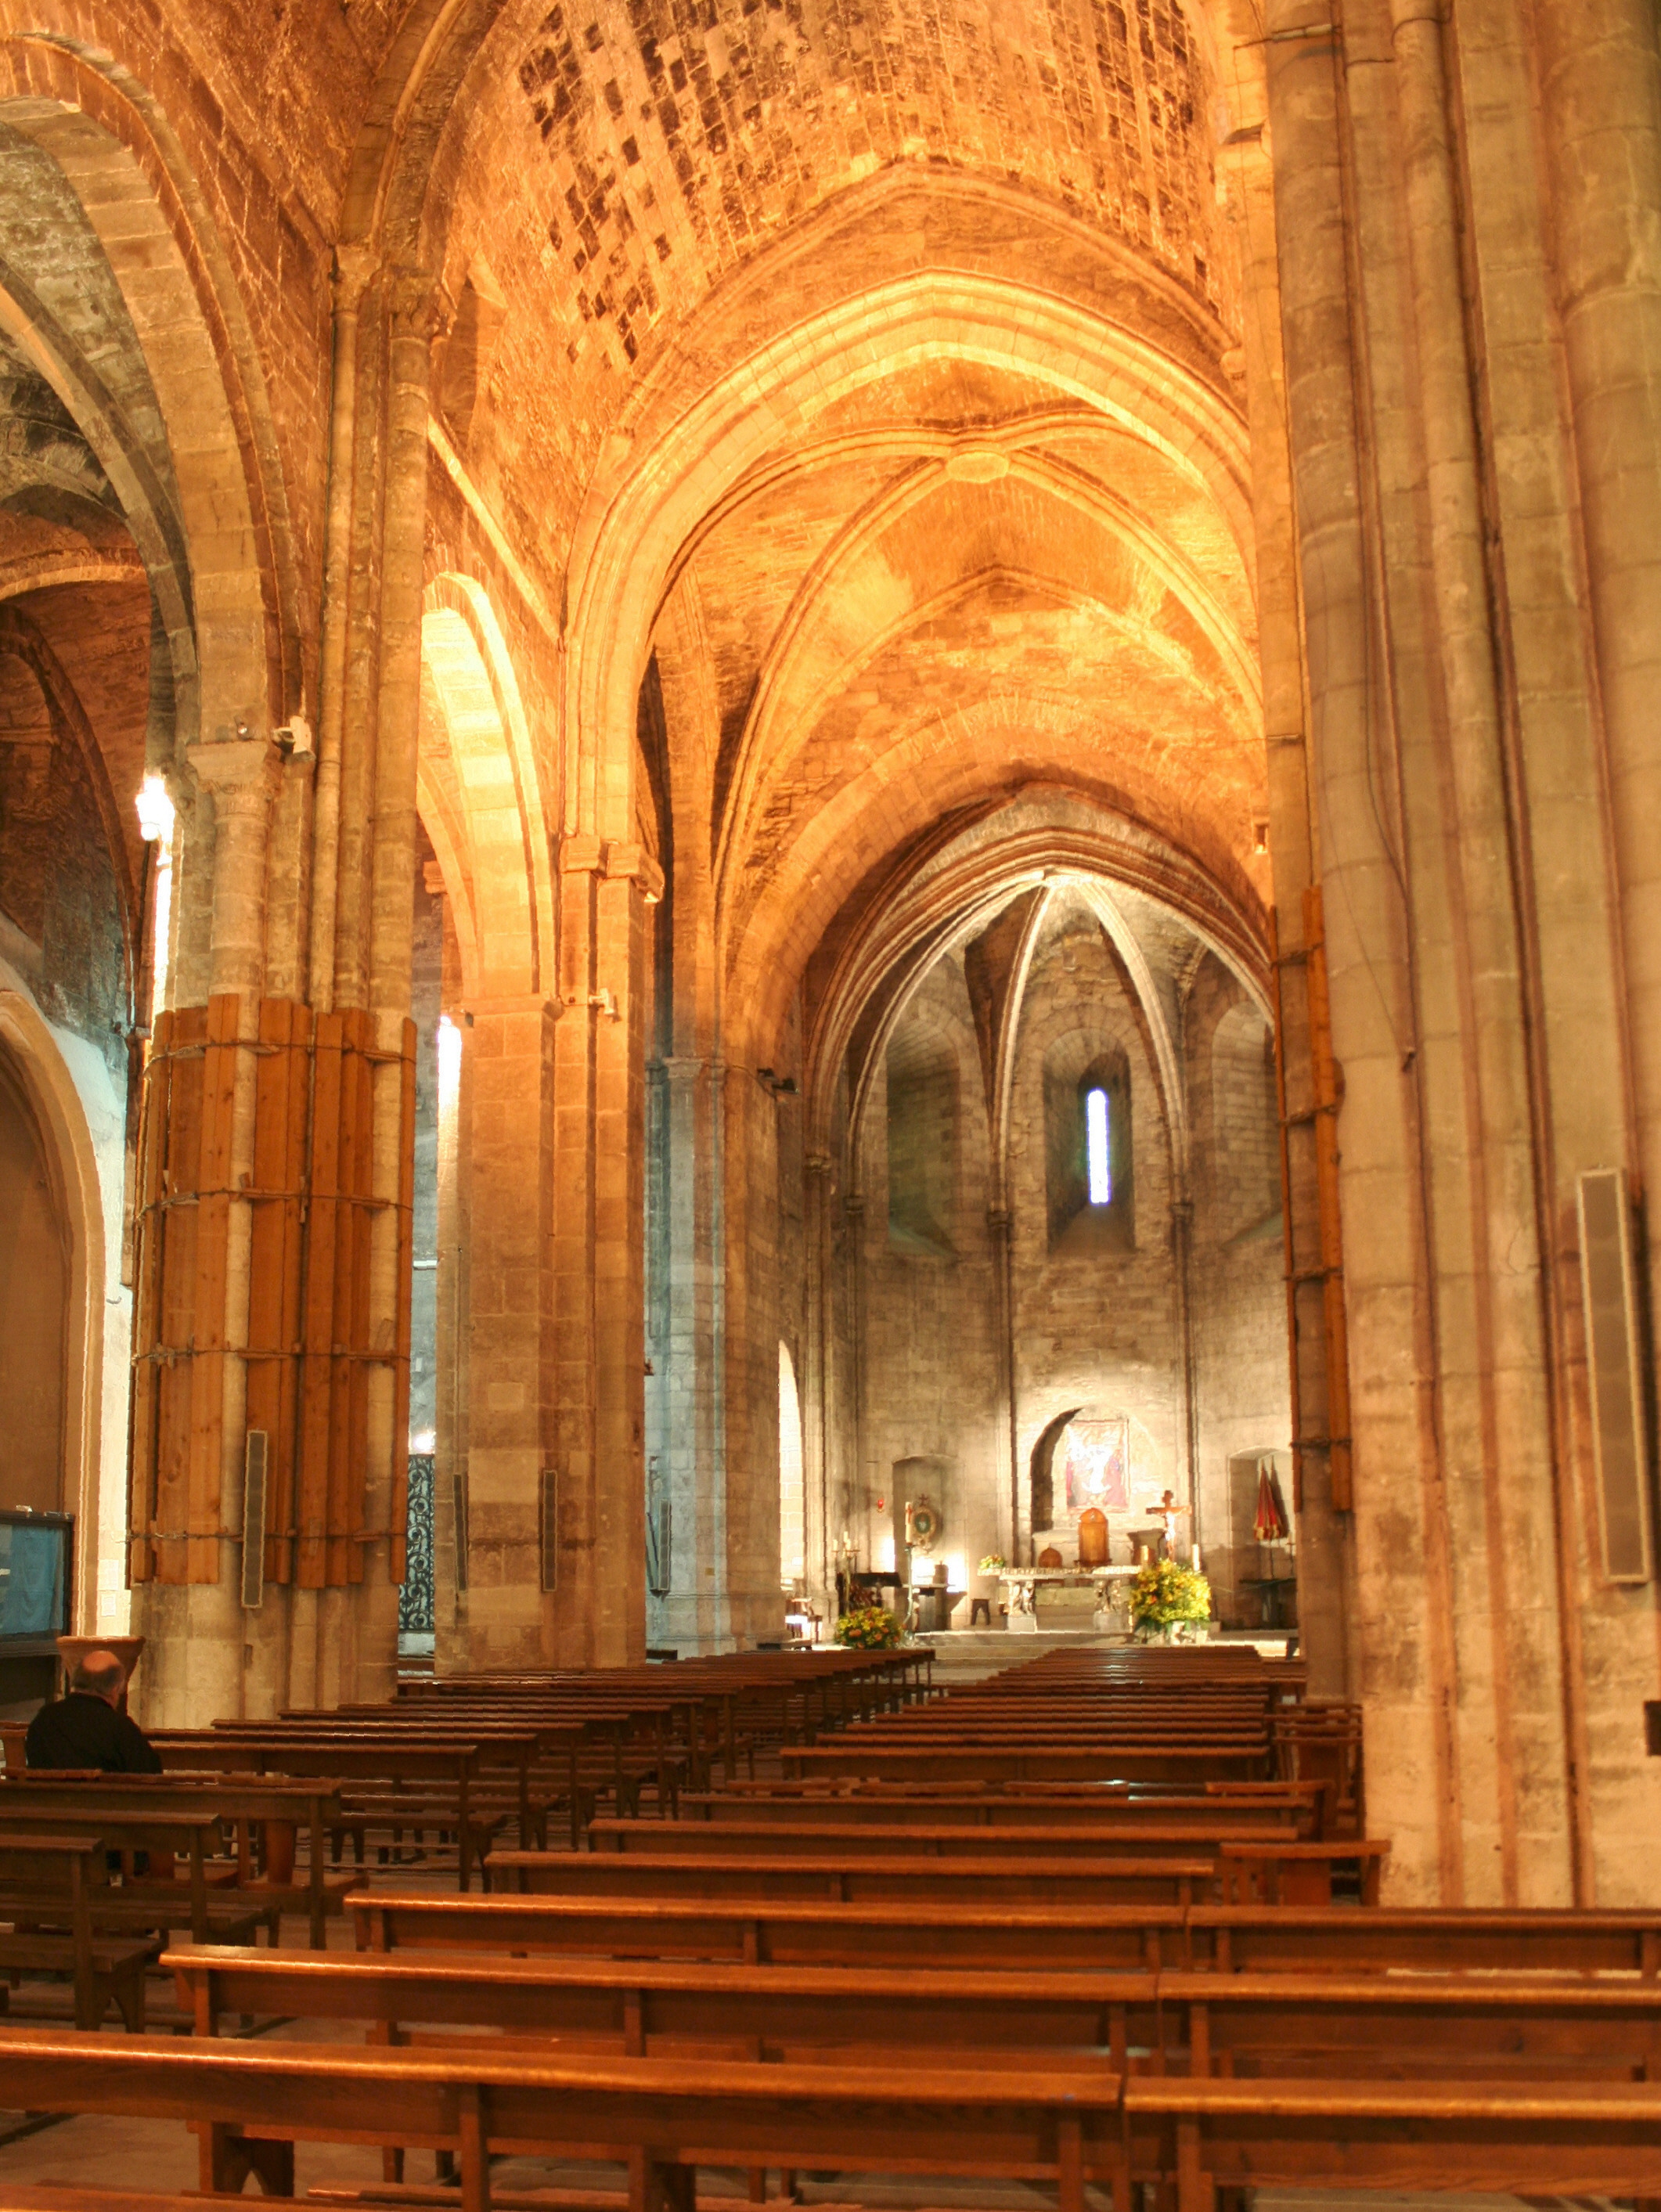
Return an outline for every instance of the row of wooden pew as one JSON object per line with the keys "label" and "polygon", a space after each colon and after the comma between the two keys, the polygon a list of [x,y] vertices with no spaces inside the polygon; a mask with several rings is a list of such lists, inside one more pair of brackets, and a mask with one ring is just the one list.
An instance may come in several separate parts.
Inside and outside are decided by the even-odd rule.
{"label": "row of wooden pew", "polygon": [[[587,1820],[581,1850],[490,1842],[488,1895],[411,1888],[390,1869],[344,1895],[355,1953],[196,1942],[164,1954],[195,2033],[186,2041],[0,2030],[0,2061],[30,2106],[189,2118],[200,2131],[204,2189],[293,2188],[295,2141],[378,2144],[384,2180],[358,2201],[454,2204],[486,2212],[494,2156],[520,2154],[623,2164],[627,2181],[543,2198],[564,2208],[687,2208],[715,2174],[756,2201],[812,2168],[856,2203],[866,2176],[1042,2185],[1069,2212],[1099,2189],[1129,2212],[1143,2184],[1172,2191],[1179,2212],[1211,2212],[1219,2189],[1315,2184],[1661,2197],[1661,1913],[1409,1912],[1378,1902],[1386,1844],[1366,1837],[1354,1716],[1310,1705],[1300,1679],[1247,1655],[1080,1650],[944,1697],[891,1695],[888,1711],[790,1712],[733,1694],[732,1749],[647,1819],[626,1802]],[[559,1689],[500,1681],[432,1694],[431,1703],[526,1730]],[[222,2033],[247,2014],[265,2021],[361,2023],[368,2048]],[[1320,1754],[1305,1764],[1275,1744],[1289,1716]],[[1048,1776],[1029,1762],[1084,1745],[1090,1764]],[[920,1776],[893,1765],[899,1735],[919,1744]],[[1150,1716],[1182,1753],[1160,1772]],[[435,2154],[431,2182],[406,2175],[409,2153]],[[1250,1739],[1256,1771],[1238,1771],[1232,1747]]]}
{"label": "row of wooden pew", "polygon": [[463,1890],[482,1877],[490,1846],[508,1832],[522,1846],[545,1844],[551,1812],[570,1810],[574,1843],[599,1805],[636,1810],[648,1788],[666,1814],[683,1782],[706,1785],[788,1735],[818,1734],[928,1694],[928,1655],[830,1652],[738,1656],[677,1668],[622,1670],[416,1693],[397,1704],[156,1733],[162,1776],[31,1772],[21,1765],[21,1729],[8,1729],[0,1800],[0,2008],[12,1983],[56,1977],[70,1983],[76,2026],[94,2028],[113,2006],[130,2031],[144,2027],[146,1978],[170,1933],[186,1932],[194,1942],[246,1943],[261,1929],[275,1942],[281,1914],[302,1912],[314,1948],[372,1862],[453,1865]]}

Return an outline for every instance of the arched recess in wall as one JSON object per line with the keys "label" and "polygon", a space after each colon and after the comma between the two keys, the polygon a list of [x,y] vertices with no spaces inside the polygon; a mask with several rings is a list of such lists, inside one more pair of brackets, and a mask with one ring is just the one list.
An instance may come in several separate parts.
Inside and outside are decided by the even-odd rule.
{"label": "arched recess in wall", "polygon": [[885,1076],[888,1238],[891,1249],[913,1256],[950,1260],[957,1255],[954,1237],[958,1164],[959,1070],[953,1047],[927,1022],[915,1015],[899,1024],[887,1047]]}
{"label": "arched recess in wall", "polygon": [[805,1472],[802,1419],[794,1364],[788,1345],[781,1340],[779,1349],[779,1460],[781,1556],[781,1585],[788,1594],[805,1573],[806,1520]]}
{"label": "arched recess in wall", "polygon": [[30,1001],[17,992],[0,989],[0,1075],[14,1115],[22,1119],[50,1186],[55,1237],[62,1264],[61,1392],[58,1494],[62,1509],[76,1514],[77,1534],[73,1620],[82,1633],[97,1626],[97,1565],[102,1496],[100,1488],[106,1243],[103,1200],[90,1133],[75,1082],[49,1030]]}
{"label": "arched recess in wall", "polygon": [[1074,1406],[1060,1413],[1044,1426],[1032,1449],[1030,1462],[1030,1528],[1034,1534],[1052,1528],[1055,1520],[1055,1460],[1056,1449],[1071,1421],[1081,1409]]}
{"label": "arched recess in wall", "polygon": [[423,707],[417,781],[419,808],[442,872],[459,943],[464,994],[469,1000],[523,996],[551,988],[555,928],[548,821],[534,748],[508,650],[488,596],[472,579],[447,573],[428,586],[423,623]]}
{"label": "arched recess in wall", "polygon": [[1226,1236],[1236,1238],[1272,1233],[1279,1227],[1281,1206],[1279,1148],[1275,1139],[1278,1117],[1271,1027],[1256,1005],[1244,1000],[1229,1008],[1218,1021],[1212,1042],[1211,1077],[1213,1131],[1212,1161],[1220,1225]]}
{"label": "arched recess in wall", "polygon": [[[1055,1040],[1045,1054],[1043,1079],[1048,1231],[1051,1253],[1069,1254],[1134,1249],[1135,1239],[1134,1182],[1135,1153],[1129,1058],[1123,1048],[1077,1035]],[[1105,1196],[1099,1196],[1092,1158],[1092,1095],[1104,1101],[1100,1114],[1106,1154]]]}

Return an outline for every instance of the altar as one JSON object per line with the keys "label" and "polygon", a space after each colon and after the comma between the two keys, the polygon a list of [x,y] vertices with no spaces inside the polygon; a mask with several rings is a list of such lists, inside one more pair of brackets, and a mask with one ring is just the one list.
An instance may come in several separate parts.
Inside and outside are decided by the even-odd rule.
{"label": "altar", "polygon": [[1123,1594],[1114,1586],[1133,1580],[1141,1570],[1136,1565],[1008,1569],[997,1577],[1007,1594],[1008,1630],[1016,1632],[1036,1632],[1041,1628],[1090,1630],[1098,1613],[1108,1612],[1123,1602]]}

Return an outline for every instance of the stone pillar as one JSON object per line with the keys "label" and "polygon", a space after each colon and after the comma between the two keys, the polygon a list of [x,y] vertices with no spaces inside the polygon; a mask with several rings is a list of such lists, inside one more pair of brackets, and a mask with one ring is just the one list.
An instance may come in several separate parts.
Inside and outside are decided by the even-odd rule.
{"label": "stone pillar", "polygon": [[[1656,11],[1647,0],[1600,0],[1534,10],[1552,233],[1548,241],[1567,376],[1606,749],[1609,817],[1616,855],[1639,1170],[1648,1205],[1661,1185],[1661,725],[1655,708],[1661,684],[1661,70]],[[1661,1310],[1661,1237],[1650,1219],[1651,1310]]]}
{"label": "stone pillar", "polygon": [[313,824],[313,895],[307,937],[308,998],[321,1011],[333,1006],[341,818],[341,798],[357,457],[358,337],[363,292],[374,269],[369,255],[362,246],[341,245],[335,256],[332,409],[319,676],[317,757]]}
{"label": "stone pillar", "polygon": [[726,1255],[712,1236],[715,1195],[714,1070],[703,1057],[674,1055],[661,1062],[664,1158],[661,1190],[665,1316],[660,1337],[662,1372],[654,1389],[660,1404],[652,1448],[659,1461],[660,1493],[669,1501],[672,1537],[671,1589],[653,1612],[664,1641],[679,1650],[723,1649],[730,1634],[727,1601],[727,1528],[722,1434],[718,1424],[722,1395],[717,1376],[717,1319],[724,1302]]}
{"label": "stone pillar", "polygon": [[[189,1313],[178,1310],[182,1268],[167,1269],[168,1201],[187,1194],[172,1176],[147,1176],[159,1201],[146,1228],[151,1255],[136,1331],[137,1351],[168,1358],[171,1371],[154,1378],[141,1370],[135,1401],[136,1455],[163,1532],[190,1527],[186,1547],[165,1532],[155,1543],[134,1594],[134,1632],[149,1638],[156,1663],[144,1671],[142,1716],[153,1725],[178,1725],[245,1711],[245,1690],[261,1705],[260,1670],[244,1668],[270,1641],[242,1612],[240,1583],[246,1391],[252,1200],[256,1076],[265,950],[266,844],[277,775],[277,752],[267,738],[198,742],[188,755],[198,788],[197,830],[210,804],[213,819],[209,1012],[203,1030],[198,1145]],[[150,1129],[145,1149],[183,1140],[185,1131]],[[136,1524],[146,1505],[135,1498]]]}
{"label": "stone pillar", "polygon": [[[1459,11],[1472,46],[1450,70],[1445,23],[1409,5],[1365,0],[1345,15],[1342,63],[1326,38],[1299,35],[1291,9],[1269,63],[1291,432],[1306,627],[1342,1175],[1345,1270],[1354,1336],[1357,1610],[1374,1820],[1396,1835],[1395,1893],[1473,1904],[1561,1904],[1583,1893],[1575,1654],[1562,1468],[1561,1245],[1565,1203],[1550,1164],[1563,1110],[1552,1101],[1548,975],[1573,992],[1556,866],[1543,870],[1524,795],[1560,787],[1566,773],[1533,739],[1552,629],[1524,638],[1507,607],[1510,553],[1529,602],[1540,599],[1541,453],[1551,447],[1556,373],[1539,340],[1539,293],[1482,280],[1529,231],[1528,94],[1503,0]],[[1498,459],[1506,433],[1533,483],[1526,500]],[[1581,931],[1589,988],[1606,997],[1602,953]],[[1558,654],[1554,718],[1578,681]],[[1498,236],[1488,193],[1515,201]],[[1591,1051],[1609,1093],[1608,1032]],[[1517,345],[1525,330],[1537,356],[1524,374]],[[1461,97],[1466,135],[1456,148],[1451,113]]]}
{"label": "stone pillar", "polygon": [[833,1549],[842,1531],[832,1524],[833,1505],[829,1428],[830,1417],[830,1366],[829,1332],[831,1283],[828,1215],[830,1159],[826,1152],[809,1152],[804,1160],[806,1299],[802,1370],[799,1382],[803,1429],[804,1516],[804,1570],[808,1601],[829,1624],[835,1620]]}
{"label": "stone pillar", "polygon": [[[1530,962],[1530,1012],[1539,1123],[1536,1160],[1549,1270],[1545,1302],[1558,1462],[1553,1489],[1560,1589],[1561,1666],[1577,1895],[1583,1904],[1640,1904],[1649,1895],[1654,1779],[1633,1722],[1655,1678],[1654,1590],[1603,1584],[1597,1557],[1594,1457],[1584,1354],[1576,1182],[1582,1170],[1621,1164],[1640,1178],[1630,1011],[1620,885],[1632,856],[1621,848],[1631,807],[1609,805],[1614,781],[1605,735],[1610,693],[1601,683],[1603,561],[1586,580],[1594,504],[1579,479],[1585,465],[1565,395],[1561,285],[1579,283],[1575,252],[1560,236],[1580,220],[1579,160],[1563,158],[1578,131],[1556,105],[1561,88],[1629,38],[1638,17],[1628,10],[1546,17],[1506,0],[1461,6],[1448,69],[1460,138],[1475,326],[1483,337],[1478,395],[1486,492],[1497,532],[1489,557],[1503,593],[1504,696]],[[1640,62],[1597,108],[1618,143],[1646,74]],[[1597,466],[1653,468],[1637,447],[1599,440]],[[1640,163],[1618,192],[1624,222],[1642,204]],[[1606,290],[1603,302],[1622,319],[1647,288]],[[1616,651],[1642,645],[1615,612]],[[1647,560],[1640,533],[1623,542],[1622,559]],[[1549,50],[1543,108],[1539,98],[1541,37]],[[1598,650],[1587,652],[1590,602]]]}
{"label": "stone pillar", "polygon": [[771,1089],[752,1069],[729,1066],[724,1072],[719,1160],[720,1244],[726,1255],[720,1375],[723,1389],[726,1488],[725,1565],[730,1635],[739,1650],[783,1636],[783,1608],[780,1571],[779,1417],[779,1309],[775,1242],[780,1222],[780,1183],[776,1102]]}
{"label": "stone pillar", "polygon": [[435,1288],[436,1376],[435,1474],[435,1669],[439,1674],[464,1672],[471,1663],[471,1603],[467,1457],[470,1403],[471,1212],[471,1148],[464,1134],[471,1128],[472,1060],[466,1049],[466,1018],[459,1006],[459,961],[446,901],[444,1006],[437,1036],[437,1279]]}
{"label": "stone pillar", "polygon": [[561,845],[561,994],[565,1010],[556,1041],[554,1290],[557,1344],[551,1443],[556,1497],[553,1640],[559,1665],[607,1665],[637,1662],[644,1650],[644,1316],[642,1222],[644,1189],[643,902],[660,894],[662,878],[640,848],[572,836]]}
{"label": "stone pillar", "polygon": [[[1357,1647],[1378,1656],[1354,1686],[1363,1698],[1372,1769],[1414,1777],[1411,1802],[1393,1802],[1396,1880],[1415,1896],[1459,1895],[1457,1790],[1445,1684],[1451,1679],[1451,1580],[1433,1386],[1434,1334],[1421,1291],[1425,1232],[1411,977],[1390,732],[1378,691],[1380,644],[1357,410],[1361,371],[1352,321],[1348,221],[1354,191],[1341,155],[1341,57],[1329,34],[1304,35],[1296,0],[1275,0],[1268,20],[1268,92],[1292,482],[1293,490],[1335,1047],[1345,1087],[1340,1122],[1356,1498],[1373,1482],[1396,1535],[1358,1577],[1353,1622]],[[1311,1497],[1311,1467],[1304,1457],[1305,1529],[1334,1547],[1331,1491]],[[1331,1651],[1323,1654],[1322,1687],[1344,1682]]]}
{"label": "stone pillar", "polygon": [[446,321],[442,289],[425,271],[400,271],[387,288],[387,354],[378,665],[367,975],[374,1036],[372,1101],[374,1206],[369,1259],[369,1304],[377,1347],[392,1356],[368,1370],[362,1582],[347,1624],[344,1616],[332,1635],[343,1695],[389,1697],[395,1690],[398,1606],[406,1511],[410,1271],[412,1256],[413,1086],[405,1080],[403,1061],[410,1040],[412,907],[417,845],[417,789],[431,349]]}
{"label": "stone pillar", "polygon": [[[542,1471],[550,1465],[546,1395],[554,1364],[552,1298],[555,1024],[559,1008],[536,996],[477,1001],[453,1025],[441,1066],[441,1328],[454,1331],[443,1363],[465,1379],[465,1407],[441,1407],[438,1476],[447,1488],[447,1594],[456,1592],[454,1498],[458,1480],[465,1494],[465,1604],[453,1597],[442,1670],[545,1666],[552,1662],[560,1591],[545,1592],[540,1513]],[[465,1201],[457,1187],[465,1161]]]}
{"label": "stone pillar", "polygon": [[[1308,985],[1307,900],[1316,877],[1316,844],[1305,729],[1305,674],[1292,485],[1272,173],[1264,138],[1265,97],[1260,48],[1237,94],[1244,103],[1225,161],[1245,269],[1245,320],[1242,360],[1250,424],[1275,941],[1273,948],[1277,1092],[1282,1129],[1282,1176],[1301,1647],[1315,1695],[1344,1698],[1351,1693],[1353,1558],[1346,1345],[1331,1342],[1317,1152],[1316,1101]],[[1342,1454],[1335,1504],[1331,1451],[1335,1438]],[[1335,1366],[1343,1369],[1335,1396],[1330,1386]]]}

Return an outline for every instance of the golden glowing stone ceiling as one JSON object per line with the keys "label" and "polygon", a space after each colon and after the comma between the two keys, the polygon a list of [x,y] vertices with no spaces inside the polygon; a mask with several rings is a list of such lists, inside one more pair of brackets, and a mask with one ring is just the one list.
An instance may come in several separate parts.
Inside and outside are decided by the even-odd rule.
{"label": "golden glowing stone ceiling", "polygon": [[665,308],[705,288],[843,186],[902,160],[944,164],[1037,187],[1094,225],[1144,250],[1203,300],[1219,300],[1205,85],[1192,31],[1179,9],[1147,0],[1054,0],[1043,9],[1010,0],[922,8],[911,0],[763,6],[755,0],[709,0],[697,9],[666,0],[636,0],[625,11],[577,2],[549,13],[516,72],[557,189],[547,239],[585,325],[631,361]]}

